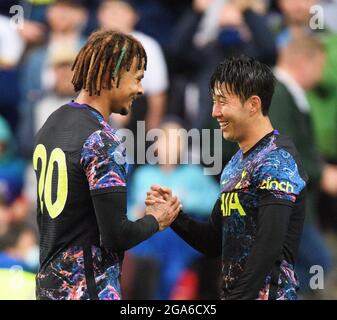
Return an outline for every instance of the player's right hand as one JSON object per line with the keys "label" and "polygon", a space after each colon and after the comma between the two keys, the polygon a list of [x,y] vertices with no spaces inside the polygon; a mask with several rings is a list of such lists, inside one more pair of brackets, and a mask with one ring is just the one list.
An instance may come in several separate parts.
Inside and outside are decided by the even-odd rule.
{"label": "player's right hand", "polygon": [[167,227],[171,225],[171,224],[176,218],[181,209],[181,207],[180,202],[176,196],[174,196],[169,199],[162,202],[155,201],[157,202],[154,203],[146,206],[145,215],[150,214],[154,216],[158,222],[160,231],[164,230]]}

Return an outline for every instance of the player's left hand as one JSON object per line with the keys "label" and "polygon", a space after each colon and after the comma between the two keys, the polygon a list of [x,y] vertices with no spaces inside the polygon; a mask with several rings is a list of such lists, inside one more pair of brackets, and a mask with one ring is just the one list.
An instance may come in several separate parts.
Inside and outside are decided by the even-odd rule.
{"label": "player's left hand", "polygon": [[152,205],[156,203],[164,203],[170,199],[172,198],[172,192],[169,188],[160,186],[158,185],[152,185],[150,191],[147,192],[147,197],[145,201],[145,203],[148,207],[148,205]]}
{"label": "player's left hand", "polygon": [[[161,186],[157,185],[152,185],[150,191],[147,192],[147,197],[145,201],[146,206],[152,205],[156,203],[164,203],[172,199],[173,195],[172,194],[172,190],[166,187]],[[182,209],[182,205],[180,202],[180,210]]]}

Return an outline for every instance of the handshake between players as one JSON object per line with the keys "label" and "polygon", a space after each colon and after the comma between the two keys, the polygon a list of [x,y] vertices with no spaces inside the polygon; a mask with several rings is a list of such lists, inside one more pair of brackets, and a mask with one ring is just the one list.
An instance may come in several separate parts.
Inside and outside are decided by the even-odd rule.
{"label": "handshake between players", "polygon": [[172,191],[168,188],[159,186],[154,184],[147,193],[147,197],[145,201],[146,206],[145,215],[152,215],[157,219],[159,226],[159,232],[170,226],[177,217],[181,210],[182,206],[178,198],[172,195]]}

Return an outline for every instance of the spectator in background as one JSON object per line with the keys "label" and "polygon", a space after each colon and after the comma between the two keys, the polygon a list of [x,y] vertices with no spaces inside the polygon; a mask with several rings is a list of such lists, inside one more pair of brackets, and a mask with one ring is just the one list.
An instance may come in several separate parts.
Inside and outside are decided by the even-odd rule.
{"label": "spectator in background", "polygon": [[0,300],[8,299],[13,300],[31,300],[35,299],[35,275],[33,272],[37,271],[39,260],[39,249],[37,245],[37,235],[34,229],[25,223],[19,223],[11,226],[4,234],[0,234]]}
{"label": "spectator in background", "polygon": [[24,17],[25,19],[24,24],[24,28],[20,28],[19,31],[21,37],[25,43],[27,51],[29,51],[34,48],[41,45],[47,40],[48,30],[46,18],[46,13],[49,5],[56,1],[54,0],[25,0],[23,1],[17,1],[16,5],[17,4],[23,7]]}
{"label": "spectator in background", "polygon": [[23,223],[24,224],[17,224],[12,226],[5,234],[0,237],[0,269],[5,269],[3,268],[9,269],[14,266],[19,266],[24,270],[30,272],[37,272],[38,267],[39,263],[39,249],[37,243],[37,236],[36,232],[33,228],[28,225]]}
{"label": "spectator in background", "polygon": [[[204,175],[202,168],[196,165],[180,163],[187,163],[187,141],[184,141],[183,126],[179,118],[167,117],[158,127],[163,131],[156,143],[158,158],[160,165],[147,165],[137,168],[132,179],[130,189],[130,211],[133,219],[143,217],[145,210],[144,200],[147,192],[152,184],[163,184],[173,189],[181,200],[185,212],[200,220],[206,220],[218,193],[218,186],[211,176]],[[176,286],[183,273],[200,255],[175,234],[172,229],[168,228],[166,230],[155,235],[129,251],[135,262],[136,268],[133,285],[129,299],[167,299],[175,297]],[[210,266],[210,259],[207,259],[204,271],[210,273],[216,272]],[[213,294],[211,293],[197,293],[193,298],[200,298],[204,294]]]}
{"label": "spectator in background", "polygon": [[55,82],[53,89],[48,92],[38,101],[33,109],[34,115],[33,114],[34,124],[34,135],[39,130],[50,115],[53,112],[60,106],[69,102],[75,94],[71,80],[72,80],[73,73],[71,69],[76,56],[76,51],[75,51],[68,47],[60,48],[52,53],[51,52],[50,63],[53,69]]}
{"label": "spectator in background", "polygon": [[0,64],[1,68],[12,68],[17,66],[24,51],[25,45],[24,41],[21,38],[18,32],[19,28],[15,28],[13,24],[10,23],[10,18],[2,15],[0,15]]}
{"label": "spectator in background", "polygon": [[141,31],[146,34],[156,39],[162,47],[164,51],[169,46],[171,42],[176,40],[172,36],[172,32],[177,21],[183,12],[190,6],[191,0],[130,0],[139,13],[140,18],[137,24],[137,30]]}
{"label": "spectator in background", "polygon": [[317,195],[320,183],[328,189],[336,189],[337,179],[336,173],[330,172],[330,168],[322,162],[317,149],[311,121],[309,103],[306,97],[305,90],[312,88],[320,81],[325,60],[324,48],[317,39],[309,37],[303,37],[292,41],[281,52],[275,71],[277,83],[270,110],[270,117],[273,124],[280,132],[291,137],[299,151],[305,169],[309,176],[306,211],[306,222],[300,247],[297,267],[303,289],[309,290],[310,275],[309,270],[312,265],[321,265],[327,273],[331,270],[331,255],[316,225],[317,211]]}
{"label": "spectator in background", "polygon": [[[336,1],[298,0],[300,1],[284,0],[278,0],[278,4],[281,11],[284,16],[284,26],[283,30],[278,37],[278,44],[281,48],[287,45],[291,40],[295,41],[305,34],[319,34],[326,53],[326,58],[322,76],[319,82],[307,91],[307,97],[309,102],[315,138],[317,142],[317,147],[316,151],[321,154],[326,162],[325,169],[322,173],[322,182],[318,205],[319,219],[320,225],[324,230],[336,232],[337,228],[337,217],[330,212],[337,212],[337,185],[332,181],[337,179],[337,145],[336,141],[337,137],[337,93],[336,89],[337,85],[337,64],[336,60],[337,48],[337,34],[333,30],[331,21],[328,17],[334,14],[333,10],[336,6]],[[310,9],[318,3],[324,11],[323,29],[318,28],[312,29],[310,23],[312,16]],[[331,12],[327,11],[330,7]]]}
{"label": "spectator in background", "polygon": [[326,53],[326,62],[323,71],[322,79],[317,86],[313,88],[307,93],[313,124],[314,132],[317,143],[317,150],[323,158],[326,163],[319,195],[319,219],[321,227],[326,231],[332,232],[333,237],[336,239],[337,224],[337,218],[336,214],[330,214],[337,211],[337,89],[337,62],[336,58],[337,54],[337,34],[332,34],[323,38],[323,42]]}
{"label": "spectator in background", "polygon": [[277,3],[280,10],[283,16],[284,21],[283,30],[278,34],[277,39],[277,45],[280,47],[284,47],[290,40],[310,34],[314,31],[310,29],[309,21],[311,17],[310,8],[319,2],[316,0],[278,0]]}
{"label": "spectator in background", "polygon": [[[24,23],[24,27],[20,26],[14,30],[20,37],[20,41],[23,45],[23,49],[18,47],[18,51],[12,53],[14,58],[22,53],[25,46],[29,48],[41,44],[45,40],[46,32],[46,27],[44,24],[44,19],[40,19],[40,15],[35,15],[33,8],[36,7],[45,7],[55,0],[2,0],[0,3],[0,16],[9,18],[14,20],[11,22],[22,22],[18,16],[23,12]],[[14,38],[8,37],[8,39],[14,42],[6,47],[13,47],[13,45],[17,45],[17,35],[14,35],[13,34],[14,27],[11,31],[7,29],[12,26],[8,22],[6,26],[1,26],[0,31],[1,35],[6,37],[11,34]],[[38,2],[35,6],[32,2]],[[23,10],[18,9],[19,5]]]}
{"label": "spectator in background", "polygon": [[22,66],[20,83],[21,89],[20,118],[19,139],[21,151],[25,157],[30,158],[32,153],[32,143],[26,142],[26,136],[33,136],[32,127],[33,129],[32,108],[45,92],[53,88],[55,81],[53,68],[50,61],[53,52],[60,50],[67,46],[76,52],[84,44],[85,40],[82,36],[82,31],[85,26],[87,19],[87,11],[82,5],[81,1],[73,0],[57,0],[47,8],[47,21],[50,27],[47,43],[43,46],[33,51],[25,60]]}
{"label": "spectator in background", "polygon": [[4,198],[3,190],[1,188],[1,184],[0,186],[0,237],[5,234],[8,230],[10,226],[10,218],[11,218],[10,214],[10,210],[8,206],[6,204],[3,198]]}
{"label": "spectator in background", "polygon": [[[47,20],[46,13],[48,9],[48,6],[55,2],[55,0],[29,0],[27,1],[22,1],[25,12],[27,12],[26,19],[30,19],[28,21],[29,25],[35,25],[35,26],[47,24]],[[96,15],[97,8],[101,0],[75,0],[76,3],[80,4],[87,9],[88,13],[88,18],[87,23],[84,30],[84,34],[88,36],[97,28],[97,24]],[[32,33],[26,32],[25,34],[29,37]],[[17,0],[15,2],[17,5]],[[29,31],[34,31],[33,29]],[[34,38],[31,36],[32,40]]]}
{"label": "spectator in background", "polygon": [[9,126],[5,119],[0,116],[0,186],[3,202],[7,205],[12,204],[15,199],[20,196],[23,183],[23,177],[25,166],[24,161],[17,156],[17,146]]}
{"label": "spectator in background", "polygon": [[[226,57],[243,53],[258,59],[264,63],[271,64],[275,63],[276,53],[276,49],[273,36],[268,27],[264,16],[256,11],[255,4],[256,1],[250,0],[233,0],[229,1],[219,0],[194,0],[192,7],[184,16],[178,25],[175,31],[175,43],[172,45],[171,52],[175,57],[179,66],[188,67],[192,75],[187,81],[191,81],[196,82],[199,94],[196,116],[191,125],[192,127],[203,128],[208,121],[212,106],[209,94],[209,79],[216,65]],[[180,88],[172,88],[178,92],[172,90],[172,95],[179,94]]]}
{"label": "spectator in background", "polygon": [[25,162],[16,154],[18,153],[17,146],[9,126],[5,119],[0,116],[0,235],[1,235],[8,231],[12,224],[21,223],[26,220],[29,214],[30,207],[30,203],[26,197],[24,196],[22,191],[24,182]]}
{"label": "spectator in background", "polygon": [[143,45],[147,53],[148,59],[147,71],[142,82],[143,84],[145,96],[134,103],[134,107],[130,116],[132,117],[113,116],[112,120],[122,126],[126,125],[135,133],[137,126],[136,121],[145,120],[146,130],[157,128],[166,110],[166,92],[169,84],[166,64],[163,53],[159,44],[152,38],[134,29],[138,20],[137,13],[129,1],[117,0],[103,0],[98,12],[98,22],[101,29],[108,30],[116,30],[127,34],[131,34],[139,40]]}
{"label": "spectator in background", "polygon": [[18,119],[18,111],[19,95],[18,78],[17,65],[20,60],[24,50],[24,42],[21,38],[18,32],[10,23],[10,18],[5,16],[0,15],[0,102],[0,114],[5,117],[14,131],[15,131]]}

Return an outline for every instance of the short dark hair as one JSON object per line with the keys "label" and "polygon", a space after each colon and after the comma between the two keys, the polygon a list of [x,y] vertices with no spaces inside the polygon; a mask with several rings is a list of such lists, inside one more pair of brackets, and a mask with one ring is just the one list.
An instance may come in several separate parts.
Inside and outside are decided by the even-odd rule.
{"label": "short dark hair", "polygon": [[101,89],[112,89],[111,80],[115,80],[118,88],[121,72],[121,70],[129,72],[134,58],[137,58],[137,69],[146,69],[147,63],[147,55],[141,43],[133,36],[110,30],[107,31],[98,31],[91,34],[87,42],[78,54],[72,67],[74,73],[72,81],[75,91],[83,89],[88,91],[90,95],[100,95]]}
{"label": "short dark hair", "polygon": [[213,94],[216,87],[222,92],[221,87],[223,84],[227,92],[239,96],[241,102],[244,102],[253,95],[257,95],[261,100],[262,115],[267,115],[271,102],[275,86],[275,78],[270,68],[266,65],[253,58],[243,55],[240,56],[228,58],[218,65],[210,80],[210,87]]}

